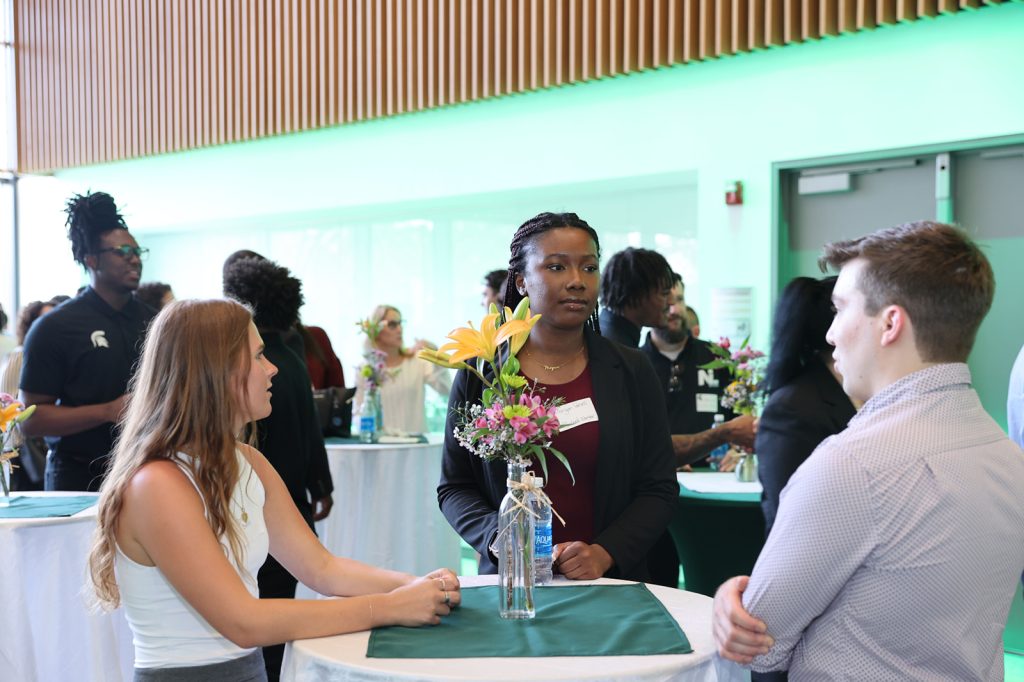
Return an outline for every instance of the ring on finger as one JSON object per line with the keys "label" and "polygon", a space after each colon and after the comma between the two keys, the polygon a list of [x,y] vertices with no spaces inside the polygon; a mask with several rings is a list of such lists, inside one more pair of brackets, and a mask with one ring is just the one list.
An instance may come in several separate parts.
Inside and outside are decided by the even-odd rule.
{"label": "ring on finger", "polygon": [[446,584],[445,579],[442,575],[442,577],[439,577],[440,583],[441,581],[441,586],[442,590],[446,590]]}
{"label": "ring on finger", "polygon": [[450,606],[450,595],[448,591],[444,591],[444,602],[445,604]]}

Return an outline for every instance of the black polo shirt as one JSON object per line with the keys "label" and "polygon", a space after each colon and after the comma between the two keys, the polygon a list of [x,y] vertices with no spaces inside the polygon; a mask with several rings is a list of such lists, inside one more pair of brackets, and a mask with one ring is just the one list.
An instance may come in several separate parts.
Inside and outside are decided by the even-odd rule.
{"label": "black polo shirt", "polygon": [[[732,411],[721,407],[721,396],[731,380],[728,370],[704,370],[699,367],[717,358],[706,341],[691,337],[675,361],[671,361],[654,346],[650,333],[641,349],[647,354],[654,368],[666,397],[671,434],[694,434],[712,428],[715,413],[721,413],[727,421],[735,416]],[[669,383],[674,366],[680,379],[679,390],[669,392]]]}
{"label": "black polo shirt", "polygon": [[601,312],[599,318],[602,336],[623,345],[633,348],[639,348],[641,337],[641,328],[623,316],[616,313],[606,307]]}
{"label": "black polo shirt", "polygon": [[[19,386],[25,392],[56,396],[58,405],[72,407],[109,402],[124,394],[140,354],[145,332],[156,311],[134,298],[120,311],[113,309],[89,286],[81,295],[62,304],[33,324],[24,344],[24,359]],[[110,454],[115,434],[115,424],[107,423],[78,433],[61,437],[48,437],[47,441],[55,457],[90,462]]]}

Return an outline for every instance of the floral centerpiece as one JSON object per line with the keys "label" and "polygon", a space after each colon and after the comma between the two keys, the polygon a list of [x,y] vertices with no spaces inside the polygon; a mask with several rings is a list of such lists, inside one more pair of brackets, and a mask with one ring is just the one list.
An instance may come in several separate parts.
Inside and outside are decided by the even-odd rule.
{"label": "floral centerpiece", "polygon": [[520,364],[516,357],[541,315],[531,315],[528,298],[523,298],[514,312],[506,307],[500,312],[493,304],[476,329],[473,324],[453,330],[448,336],[451,341],[436,350],[422,349],[417,356],[440,366],[472,372],[483,383],[482,402],[454,408],[456,417],[452,435],[461,446],[485,460],[505,460],[508,468],[508,492],[499,509],[499,531],[491,550],[499,559],[499,613],[504,618],[530,618],[534,617],[533,588],[533,511],[529,509],[530,495],[549,503],[542,490],[535,486],[533,474],[525,469],[536,459],[547,478],[547,454],[555,457],[571,471],[566,457],[550,445],[559,431],[557,412],[559,400],[543,400],[533,384],[520,374]]}
{"label": "floral centerpiece", "polygon": [[18,449],[14,444],[15,425],[29,418],[35,410],[35,406],[26,407],[7,393],[0,393],[0,499],[5,503],[9,500],[10,492],[10,485],[9,481],[11,469],[17,466],[11,461],[19,455]]}
{"label": "floral centerpiece", "polygon": [[762,383],[764,378],[767,359],[764,353],[749,346],[749,337],[745,339],[738,350],[731,352],[731,340],[727,337],[722,337],[718,343],[709,343],[710,349],[718,358],[700,367],[704,369],[727,369],[732,379],[731,383],[726,387],[721,402],[722,407],[727,408],[738,414],[756,416],[763,401]]}
{"label": "floral centerpiece", "polygon": [[[524,298],[513,312],[507,307],[500,311],[492,304],[490,312],[481,321],[479,331],[468,321],[469,326],[455,329],[447,337],[452,340],[436,350],[425,349],[418,352],[417,357],[444,367],[467,370],[479,378],[484,385],[482,402],[456,407],[457,417],[453,434],[460,445],[485,460],[503,459],[528,465],[535,457],[547,477],[546,455],[551,453],[569,469],[569,463],[562,453],[551,447],[551,439],[558,434],[557,400],[542,400],[528,380],[519,373],[520,367],[516,355],[525,343],[532,328],[541,316],[531,315],[528,298]],[[465,361],[475,359],[473,366]]]}
{"label": "floral centerpiece", "polygon": [[373,413],[373,428],[368,432],[364,430],[365,425],[360,418],[360,437],[364,440],[375,440],[377,431],[383,428],[382,412],[379,388],[390,378],[396,375],[399,370],[389,371],[386,364],[387,354],[373,345],[381,331],[381,322],[366,318],[355,323],[360,330],[370,340],[370,347],[363,354],[364,363],[358,371],[363,381],[363,387],[362,404],[357,407],[363,415]]}
{"label": "floral centerpiece", "polygon": [[[710,343],[709,347],[718,358],[700,367],[704,369],[726,369],[732,378],[731,383],[727,386],[721,399],[721,406],[738,414],[756,416],[759,411],[764,399],[763,381],[767,359],[764,353],[749,346],[749,337],[745,339],[738,350],[732,352],[730,338],[722,337],[718,343]],[[745,450],[735,462],[736,479],[745,482],[757,481],[757,471],[753,453]]]}

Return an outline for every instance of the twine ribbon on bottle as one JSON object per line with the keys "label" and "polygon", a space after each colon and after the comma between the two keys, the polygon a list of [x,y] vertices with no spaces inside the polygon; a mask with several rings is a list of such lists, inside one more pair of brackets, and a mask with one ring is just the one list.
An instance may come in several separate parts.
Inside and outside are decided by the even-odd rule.
{"label": "twine ribbon on bottle", "polygon": [[[547,504],[551,509],[554,516],[561,522],[564,528],[566,524],[564,519],[555,509],[551,500],[541,487],[536,486],[536,476],[531,470],[524,473],[521,481],[506,480],[508,490],[523,491],[523,496],[513,496],[514,505],[518,510],[515,517],[524,512],[536,517],[540,516],[524,502],[528,494],[532,493],[541,501]],[[496,556],[498,555],[499,541],[503,535],[511,529],[511,522],[499,531],[490,547],[491,552]]]}

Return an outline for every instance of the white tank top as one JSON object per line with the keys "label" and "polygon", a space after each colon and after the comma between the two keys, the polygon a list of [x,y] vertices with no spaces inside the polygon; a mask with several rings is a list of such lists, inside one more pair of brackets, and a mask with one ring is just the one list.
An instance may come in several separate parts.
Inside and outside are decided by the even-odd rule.
{"label": "white tank top", "polygon": [[[124,555],[118,546],[115,563],[115,574],[127,619],[132,631],[135,654],[135,668],[179,667],[203,665],[236,659],[255,650],[238,647],[214,629],[174,588],[157,567],[141,565]],[[263,513],[265,491],[259,477],[240,451],[236,450],[241,475],[230,500],[230,510],[239,524],[245,555],[244,565],[249,575],[238,572],[250,594],[258,598],[257,573],[268,555],[269,541]],[[221,540],[234,567],[234,561],[226,540]],[[195,483],[187,469],[179,463],[186,476]],[[187,460],[189,455],[178,453],[179,458]]]}

